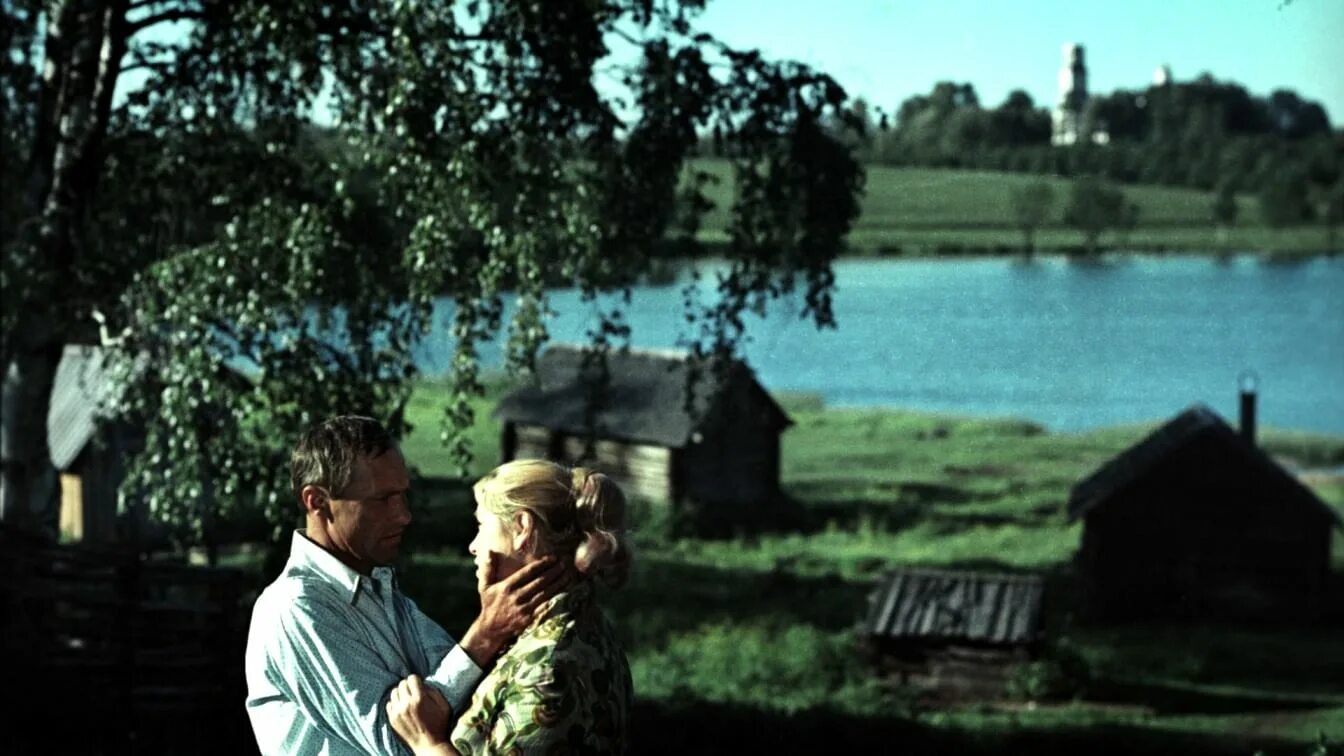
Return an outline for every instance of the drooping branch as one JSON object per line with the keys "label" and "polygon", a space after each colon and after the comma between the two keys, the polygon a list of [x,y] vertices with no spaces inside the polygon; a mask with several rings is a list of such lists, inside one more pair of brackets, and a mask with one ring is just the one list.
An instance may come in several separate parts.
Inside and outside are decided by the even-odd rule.
{"label": "drooping branch", "polygon": [[150,70],[162,72],[171,68],[172,62],[163,60],[157,61],[153,61],[146,59],[139,59],[134,63],[127,65],[123,65],[120,69],[120,73],[125,73],[140,70]]}
{"label": "drooping branch", "polygon": [[203,20],[207,17],[200,9],[178,8],[147,16],[133,21],[128,21],[126,36],[130,37],[145,29],[164,23],[192,20]]}

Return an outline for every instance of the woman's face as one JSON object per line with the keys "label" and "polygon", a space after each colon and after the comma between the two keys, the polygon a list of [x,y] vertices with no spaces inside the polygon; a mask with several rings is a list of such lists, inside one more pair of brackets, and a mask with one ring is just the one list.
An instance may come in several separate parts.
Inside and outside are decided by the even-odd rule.
{"label": "woman's face", "polygon": [[[511,533],[501,518],[483,507],[478,503],[475,509],[475,516],[478,526],[476,535],[469,546],[469,551],[474,557],[478,587],[482,589],[493,583],[507,578],[528,562],[527,555],[521,550],[526,533]],[[496,570],[487,583],[486,569],[489,562],[489,555],[492,551],[496,556]]]}

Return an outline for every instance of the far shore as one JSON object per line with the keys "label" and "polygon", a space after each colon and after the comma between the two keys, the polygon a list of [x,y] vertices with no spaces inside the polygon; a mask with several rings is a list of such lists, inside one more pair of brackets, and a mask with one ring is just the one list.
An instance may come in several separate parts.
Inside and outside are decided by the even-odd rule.
{"label": "far shore", "polygon": [[1339,249],[1307,248],[1279,249],[1272,248],[1210,249],[1191,247],[1172,247],[1157,245],[1142,246],[1130,245],[1103,246],[1091,252],[1081,247],[1068,246],[1054,247],[1039,247],[1029,252],[1018,246],[964,246],[941,244],[932,246],[910,245],[897,248],[871,249],[849,249],[840,255],[840,259],[923,259],[944,258],[961,259],[981,257],[994,258],[1016,257],[1023,258],[1055,257],[1065,259],[1093,259],[1104,256],[1191,257],[1205,257],[1223,259],[1250,256],[1265,260],[1283,261],[1331,258],[1342,253]]}
{"label": "far shore", "polygon": [[[845,242],[851,256],[923,256],[949,254],[1020,254],[1030,245],[1042,252],[1078,253],[1090,247],[1082,231],[1068,222],[1065,210],[1072,180],[1066,177],[986,171],[904,167],[869,164],[859,214],[854,218]],[[1321,220],[1284,227],[1266,225],[1256,198],[1248,193],[1236,196],[1234,218],[1222,224],[1214,220],[1215,193],[1207,190],[1147,184],[1122,184],[1121,188],[1138,213],[1130,228],[1105,230],[1094,242],[1097,249],[1160,253],[1183,252],[1215,255],[1244,252],[1269,255],[1318,255],[1344,252],[1344,226],[1329,227]],[[710,247],[727,243],[735,187],[731,166],[723,160],[703,159],[695,164],[719,179],[707,188],[707,197],[715,206],[704,219],[698,240]],[[1042,222],[1034,226],[1029,240],[1013,208],[1013,194],[1029,183],[1043,181],[1054,188],[1054,200]]]}
{"label": "far shore", "polygon": [[[1324,231],[1317,227],[1299,227],[1276,232],[1262,228],[1248,228],[1224,241],[1215,240],[1210,229],[1140,229],[1125,235],[1104,233],[1094,251],[1089,251],[1079,232],[1067,229],[1046,229],[1039,232],[1033,249],[1028,251],[1020,231],[1012,229],[944,229],[890,230],[858,229],[848,236],[839,258],[1027,257],[1056,255],[1072,258],[1083,258],[1107,255],[1195,256],[1220,258],[1251,255],[1267,259],[1282,260],[1333,257],[1344,252],[1344,232],[1333,248],[1327,244]],[[703,234],[700,240],[705,249],[705,257],[721,256],[729,242],[719,234]]]}

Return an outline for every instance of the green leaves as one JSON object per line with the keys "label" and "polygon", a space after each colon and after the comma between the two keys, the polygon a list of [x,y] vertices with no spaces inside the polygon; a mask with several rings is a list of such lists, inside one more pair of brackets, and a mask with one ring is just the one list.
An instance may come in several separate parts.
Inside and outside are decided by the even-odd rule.
{"label": "green leaves", "polygon": [[[386,293],[378,297],[378,267],[360,262],[369,251],[340,233],[329,209],[306,203],[295,206],[273,201],[244,212],[228,224],[221,240],[171,257],[138,276],[123,298],[123,309],[132,315],[123,357],[129,390],[119,410],[147,426],[146,453],[133,464],[125,493],[148,501],[153,514],[186,542],[204,539],[212,517],[259,507],[279,532],[294,522],[297,511],[287,492],[286,448],[308,425],[333,414],[356,412],[378,416],[399,430],[399,412],[406,399],[411,323]],[[360,291],[373,296],[350,297]]]}
{"label": "green leaves", "polygon": [[[7,253],[3,281],[29,290],[75,281],[81,312],[98,306],[121,341],[122,415],[146,429],[144,452],[131,462],[126,501],[143,501],[185,542],[208,539],[219,518],[261,509],[277,536],[298,514],[287,492],[286,451],[305,427],[331,414],[359,411],[385,419],[399,434],[419,340],[451,339],[450,395],[441,430],[449,455],[465,463],[470,452],[462,431],[474,422],[471,400],[481,394],[481,345],[501,337],[510,373],[526,373],[548,336],[548,286],[577,286],[599,315],[590,337],[603,350],[632,340],[623,314],[631,283],[672,254],[697,253],[700,219],[711,209],[700,178],[683,185],[684,167],[702,135],[714,131],[739,176],[726,273],[704,299],[687,298],[685,343],[699,355],[730,355],[742,337],[742,313],[805,286],[808,317],[830,324],[830,265],[855,215],[862,176],[850,153],[818,125],[839,116],[845,93],[824,74],[727,48],[693,29],[702,2],[542,3],[526,0],[473,4],[380,1],[199,3],[183,0],[151,8],[190,21],[176,42],[136,33],[128,56],[149,71],[146,83],[117,105],[98,149],[85,157],[108,191],[80,198],[79,255],[73,276],[41,268],[28,272]],[[33,131],[11,130],[26,150]],[[18,322],[6,304],[6,333]],[[57,340],[72,337],[62,320]],[[433,320],[447,312],[447,330]]]}

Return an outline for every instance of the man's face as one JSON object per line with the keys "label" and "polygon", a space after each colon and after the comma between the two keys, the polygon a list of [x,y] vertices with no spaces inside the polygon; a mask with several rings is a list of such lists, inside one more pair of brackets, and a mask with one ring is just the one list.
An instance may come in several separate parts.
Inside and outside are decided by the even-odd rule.
{"label": "man's face", "polygon": [[331,517],[328,532],[333,549],[342,560],[357,570],[365,573],[373,567],[393,564],[398,554],[403,532],[411,520],[408,500],[409,478],[401,453],[394,448],[374,458],[363,457],[357,460],[351,482],[339,495],[333,494],[330,505]]}

